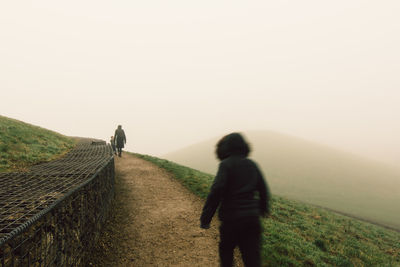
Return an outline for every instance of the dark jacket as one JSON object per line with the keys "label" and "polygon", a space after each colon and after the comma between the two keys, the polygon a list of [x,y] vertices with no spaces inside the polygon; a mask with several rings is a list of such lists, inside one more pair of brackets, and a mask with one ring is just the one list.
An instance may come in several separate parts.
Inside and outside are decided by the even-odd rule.
{"label": "dark jacket", "polygon": [[126,143],[126,138],[125,133],[123,129],[118,129],[120,128],[116,129],[114,136],[114,138],[116,141],[116,147],[119,148],[124,148],[124,144]]}
{"label": "dark jacket", "polygon": [[264,179],[259,169],[255,163],[244,155],[232,155],[221,161],[218,171],[202,212],[201,219],[201,225],[208,225],[210,222],[218,206],[220,205],[219,212],[219,217],[222,222],[228,222],[247,217],[263,216],[269,214],[269,200],[270,196],[267,184]]}

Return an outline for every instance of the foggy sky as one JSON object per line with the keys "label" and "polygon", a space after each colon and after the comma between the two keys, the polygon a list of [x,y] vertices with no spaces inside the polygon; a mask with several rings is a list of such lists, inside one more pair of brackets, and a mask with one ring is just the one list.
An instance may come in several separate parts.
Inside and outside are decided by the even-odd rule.
{"label": "foggy sky", "polygon": [[345,0],[341,1],[175,1],[82,1],[1,1],[0,6],[0,83],[1,97],[0,114],[57,131],[65,135],[92,137],[108,140],[118,124],[122,124],[128,139],[127,149],[141,153],[159,155],[202,140],[230,132],[257,129],[269,129],[301,137],[398,165],[400,158],[400,33],[400,1],[386,1]]}

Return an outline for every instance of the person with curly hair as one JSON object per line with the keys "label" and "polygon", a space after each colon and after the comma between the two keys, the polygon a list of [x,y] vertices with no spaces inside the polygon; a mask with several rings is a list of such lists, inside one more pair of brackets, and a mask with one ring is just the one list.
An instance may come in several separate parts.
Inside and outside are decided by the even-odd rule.
{"label": "person with curly hair", "polygon": [[268,186],[259,168],[254,161],[248,158],[250,151],[250,147],[244,139],[242,135],[238,133],[232,133],[225,136],[217,143],[216,152],[218,158],[220,162],[217,174],[212,185],[200,218],[200,227],[204,229],[209,229],[211,220],[219,206],[218,214],[221,222],[220,229],[220,236],[219,251],[221,266],[225,267],[232,266],[233,262],[233,252],[235,247],[238,246],[241,252],[243,261],[246,267],[257,267],[261,266],[261,257],[260,253],[261,239],[261,229],[260,216],[266,217],[270,214],[269,203],[270,195]]}

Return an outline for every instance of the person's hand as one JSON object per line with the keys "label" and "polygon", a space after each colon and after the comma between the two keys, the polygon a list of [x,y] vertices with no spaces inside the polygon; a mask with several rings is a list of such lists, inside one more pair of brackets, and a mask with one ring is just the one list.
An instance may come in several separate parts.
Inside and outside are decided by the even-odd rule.
{"label": "person's hand", "polygon": [[209,229],[210,228],[210,224],[202,224],[201,223],[200,228],[205,229]]}

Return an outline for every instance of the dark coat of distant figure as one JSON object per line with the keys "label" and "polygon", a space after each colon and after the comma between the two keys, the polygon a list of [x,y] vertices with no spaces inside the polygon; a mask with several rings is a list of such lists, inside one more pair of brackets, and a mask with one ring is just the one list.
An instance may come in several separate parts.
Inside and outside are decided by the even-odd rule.
{"label": "dark coat of distant figure", "polygon": [[218,214],[221,222],[220,233],[219,253],[221,262],[221,266],[232,266],[233,262],[233,250],[238,245],[244,262],[246,267],[257,267],[261,266],[261,257],[260,253],[261,239],[261,225],[259,217],[261,216],[265,217],[269,215],[269,201],[270,195],[267,184],[261,172],[256,163],[247,158],[250,148],[241,135],[237,133],[233,133],[224,137],[218,142],[216,150],[217,157],[221,160],[218,171],[203,209],[200,220],[201,228],[208,229],[211,220],[219,206]]}
{"label": "dark coat of distant figure", "polygon": [[123,149],[126,142],[126,136],[124,130],[123,130],[121,125],[119,125],[115,132],[114,137],[115,142],[116,140],[116,146],[118,151],[118,155],[121,156],[122,151],[122,147]]}

